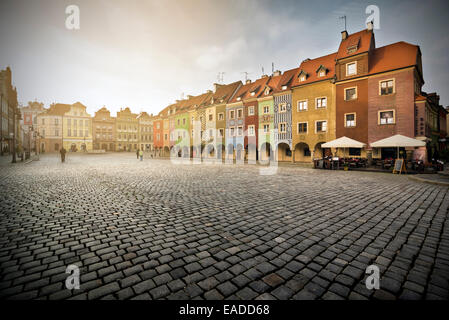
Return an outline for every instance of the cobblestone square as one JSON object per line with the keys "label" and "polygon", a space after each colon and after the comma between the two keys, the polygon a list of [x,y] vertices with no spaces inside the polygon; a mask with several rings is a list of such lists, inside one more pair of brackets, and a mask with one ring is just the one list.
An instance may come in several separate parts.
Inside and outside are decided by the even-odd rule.
{"label": "cobblestone square", "polygon": [[[65,164],[55,155],[41,155],[40,160],[25,164],[0,166],[0,299],[309,299],[449,299],[449,191],[447,187],[420,183],[398,175],[364,172],[316,170],[289,165],[280,166],[276,175],[259,175],[259,166],[206,164],[196,165],[174,165],[168,160],[145,159],[140,163],[133,153],[90,155],[69,154]],[[69,290],[65,288],[66,267],[73,264],[80,267],[80,290]],[[368,290],[365,285],[367,266],[375,264],[381,271],[380,290]]]}

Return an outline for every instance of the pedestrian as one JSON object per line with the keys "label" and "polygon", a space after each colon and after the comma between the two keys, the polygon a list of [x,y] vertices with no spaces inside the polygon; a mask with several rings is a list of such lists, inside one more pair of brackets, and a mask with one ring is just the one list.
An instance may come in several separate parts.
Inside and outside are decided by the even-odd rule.
{"label": "pedestrian", "polygon": [[65,159],[66,151],[64,147],[62,147],[60,151],[61,158],[61,162],[65,162]]}
{"label": "pedestrian", "polygon": [[139,159],[140,150],[138,149],[137,148],[136,153],[137,159]]}
{"label": "pedestrian", "polygon": [[143,150],[141,150],[139,151],[140,161],[143,161],[143,154],[144,156]]}

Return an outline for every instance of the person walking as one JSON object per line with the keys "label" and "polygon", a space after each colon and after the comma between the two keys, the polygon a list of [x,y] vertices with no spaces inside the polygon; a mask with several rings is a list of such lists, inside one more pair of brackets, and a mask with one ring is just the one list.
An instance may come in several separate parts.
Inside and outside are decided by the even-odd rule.
{"label": "person walking", "polygon": [[140,161],[143,161],[143,157],[144,153],[143,150],[141,150],[139,151]]}
{"label": "person walking", "polygon": [[140,149],[137,149],[136,152],[137,159],[139,159],[140,151]]}
{"label": "person walking", "polygon": [[61,162],[65,162],[66,149],[65,151],[64,147],[62,147],[60,151],[61,158]]}

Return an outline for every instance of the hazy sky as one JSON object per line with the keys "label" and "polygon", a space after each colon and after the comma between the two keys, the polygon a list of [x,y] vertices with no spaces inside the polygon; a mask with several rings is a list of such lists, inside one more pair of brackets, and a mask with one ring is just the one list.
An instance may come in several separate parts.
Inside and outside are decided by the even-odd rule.
{"label": "hazy sky", "polygon": [[[449,105],[449,1],[329,1],[218,0],[16,0],[0,0],[0,68],[12,67],[13,81],[18,90],[19,100],[23,104],[36,99],[48,105],[53,102],[72,103],[79,101],[86,105],[91,114],[104,105],[114,112],[127,105],[135,112],[146,111],[154,114],[183,95],[201,93],[212,88],[219,72],[224,72],[224,83],[245,79],[243,72],[249,72],[249,78],[256,79],[262,74],[262,66],[269,75],[272,61],[281,71],[297,67],[302,60],[328,54],[337,50],[344,24],[339,17],[346,13],[349,34],[365,28],[367,5],[377,5],[380,9],[380,30],[375,30],[377,47],[399,41],[421,45],[426,92],[438,91],[444,105]],[[72,3],[80,7],[80,30],[67,30],[65,8]]]}

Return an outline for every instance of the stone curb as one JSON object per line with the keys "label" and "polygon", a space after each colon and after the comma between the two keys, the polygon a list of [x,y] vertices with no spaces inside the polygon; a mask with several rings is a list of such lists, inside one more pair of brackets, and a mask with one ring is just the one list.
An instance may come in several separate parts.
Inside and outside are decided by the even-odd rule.
{"label": "stone curb", "polygon": [[443,186],[448,186],[449,188],[449,182],[438,181],[421,178],[414,176],[409,176],[408,178],[411,180],[417,181],[419,182],[431,184]]}

